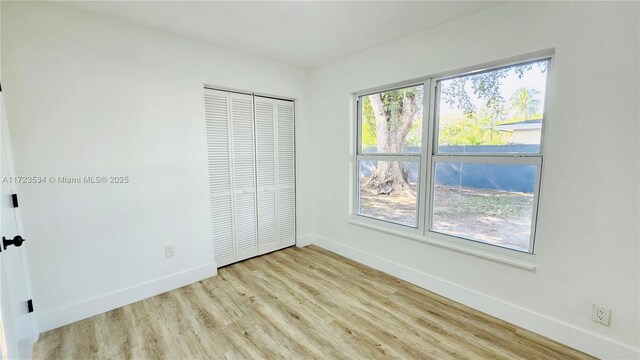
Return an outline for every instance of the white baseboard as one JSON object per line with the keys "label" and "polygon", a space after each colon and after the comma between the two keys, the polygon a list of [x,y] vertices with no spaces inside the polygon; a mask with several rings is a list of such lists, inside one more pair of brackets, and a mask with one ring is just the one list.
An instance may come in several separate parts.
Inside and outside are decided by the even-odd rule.
{"label": "white baseboard", "polygon": [[314,234],[310,236],[314,244],[325,249],[366,265],[473,308],[554,340],[571,347],[603,359],[640,359],[640,350],[612,339],[606,338],[575,326],[552,318],[456,284],[430,275],[372,254]]}
{"label": "white baseboard", "polygon": [[304,247],[312,244],[313,242],[313,235],[311,234],[307,234],[302,236],[297,237],[296,246],[297,247]]}
{"label": "white baseboard", "polygon": [[96,315],[163,293],[172,290],[188,285],[213,276],[217,275],[217,267],[215,263],[212,263],[202,266],[190,269],[164,277],[156,279],[100,296],[74,303],[54,310],[50,310],[42,313],[34,312],[36,322],[39,327],[36,334],[50,330]]}

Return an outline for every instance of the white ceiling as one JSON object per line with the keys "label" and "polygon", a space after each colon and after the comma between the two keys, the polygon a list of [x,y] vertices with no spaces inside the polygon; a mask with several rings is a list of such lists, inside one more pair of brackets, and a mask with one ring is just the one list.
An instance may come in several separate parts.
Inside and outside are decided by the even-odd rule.
{"label": "white ceiling", "polygon": [[333,2],[317,1],[283,2],[261,1],[257,2],[137,1],[76,1],[63,4],[140,24],[181,36],[310,68],[362,51],[485,9],[502,1],[375,1]]}

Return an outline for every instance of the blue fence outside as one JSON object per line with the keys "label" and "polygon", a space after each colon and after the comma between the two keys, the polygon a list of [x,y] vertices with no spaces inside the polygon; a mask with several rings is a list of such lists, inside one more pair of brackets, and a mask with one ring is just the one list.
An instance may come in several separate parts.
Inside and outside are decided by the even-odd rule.
{"label": "blue fence outside", "polygon": [[[446,163],[442,162],[436,164],[436,184],[441,185],[459,186],[484,189],[511,191],[530,193],[534,191],[536,175],[536,166],[532,165],[508,164],[464,163]],[[492,145],[490,146],[448,146],[439,148],[441,152],[487,153],[537,153],[539,145]],[[404,163],[405,171],[409,169],[409,182],[416,182],[418,174],[418,163]],[[376,165],[374,161],[361,161],[360,166],[361,175],[368,177],[374,169]]]}
{"label": "blue fence outside", "polygon": [[496,164],[468,163],[436,163],[436,184],[486,189],[523,192],[531,194],[534,190],[535,182],[536,166],[532,165]]}

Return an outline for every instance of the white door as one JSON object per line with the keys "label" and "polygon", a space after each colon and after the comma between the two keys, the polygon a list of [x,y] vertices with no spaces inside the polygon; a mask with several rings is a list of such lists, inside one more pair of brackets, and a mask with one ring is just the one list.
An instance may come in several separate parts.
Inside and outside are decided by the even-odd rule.
{"label": "white door", "polygon": [[278,239],[278,248],[282,248],[295,245],[296,241],[295,210],[295,153],[294,130],[294,104],[292,101],[276,100],[277,146],[277,177]]}
{"label": "white door", "polygon": [[[11,245],[6,248],[0,243],[0,297],[1,302],[0,313],[0,345],[1,349],[0,358],[5,359],[30,359],[32,355],[33,334],[31,320],[27,302],[30,298],[30,289],[27,282],[25,246],[29,246],[28,240],[19,247]],[[0,154],[1,160],[1,169],[0,180],[1,186],[0,201],[1,235],[11,240],[17,235],[22,235],[22,228],[17,211],[14,207],[11,195],[15,193],[15,185],[9,181],[3,181],[14,175],[10,140],[2,92],[0,91],[1,132],[0,136],[1,146]]]}
{"label": "white door", "polygon": [[277,139],[275,129],[276,125],[275,112],[275,100],[269,98],[255,97],[256,146],[257,174],[258,226],[259,253],[264,254],[278,249],[277,210],[276,176],[277,158]]}
{"label": "white door", "polygon": [[220,267],[258,255],[255,153],[253,95],[205,89],[205,103],[211,209],[214,249],[216,264]]}
{"label": "white door", "polygon": [[255,96],[255,113],[256,129],[258,212],[259,248],[260,254],[284,248],[295,244],[295,194],[294,105],[291,101]]}
{"label": "white door", "polygon": [[229,98],[229,93],[220,91],[205,89],[205,106],[210,194],[211,219],[213,235],[214,257],[218,266],[223,266],[235,262],[235,250],[233,216],[233,204],[231,172],[231,156],[230,143],[231,133],[229,115],[230,111]]}
{"label": "white door", "polygon": [[256,186],[254,124],[253,96],[246,94],[230,93],[230,113],[232,140],[232,180],[234,196],[233,204],[234,208],[233,217],[235,225],[236,255],[236,262],[258,255],[256,200]]}

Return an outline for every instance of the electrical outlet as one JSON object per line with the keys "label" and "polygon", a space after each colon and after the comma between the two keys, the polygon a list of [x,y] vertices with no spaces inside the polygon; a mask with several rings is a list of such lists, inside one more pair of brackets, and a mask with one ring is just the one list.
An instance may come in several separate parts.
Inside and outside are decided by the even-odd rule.
{"label": "electrical outlet", "polygon": [[165,247],[165,251],[166,257],[170,257],[175,255],[175,250],[173,245],[166,245]]}
{"label": "electrical outlet", "polygon": [[604,325],[609,326],[611,310],[602,306],[594,304],[593,306],[592,319],[594,321]]}

